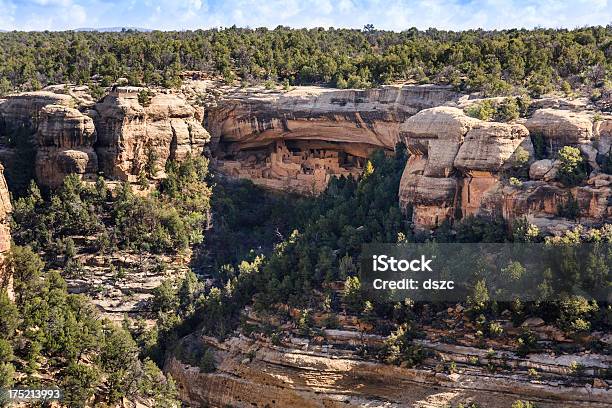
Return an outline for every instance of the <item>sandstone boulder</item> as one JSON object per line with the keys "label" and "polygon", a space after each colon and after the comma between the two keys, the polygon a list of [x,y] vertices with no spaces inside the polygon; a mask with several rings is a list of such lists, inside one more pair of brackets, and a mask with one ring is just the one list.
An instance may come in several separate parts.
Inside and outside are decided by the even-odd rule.
{"label": "sandstone boulder", "polygon": [[421,139],[434,139],[447,140],[457,142],[461,142],[466,133],[480,121],[476,119],[466,116],[462,110],[457,108],[444,106],[424,110],[409,118],[400,125],[400,136],[409,147]]}
{"label": "sandstone boulder", "polygon": [[489,122],[481,122],[469,130],[454,161],[454,166],[463,170],[494,171],[498,171],[514,153],[517,148],[528,135],[528,131],[523,125]]}
{"label": "sandstone boulder", "polygon": [[558,168],[553,160],[547,159],[543,159],[533,162],[529,169],[529,175],[530,179],[535,180],[542,180],[546,181],[555,180]]}
{"label": "sandstone boulder", "polygon": [[583,112],[574,112],[567,110],[559,110],[546,108],[537,110],[524,124],[532,135],[542,135],[554,148],[558,148],[564,145],[575,144],[582,142],[589,141],[593,135],[593,122],[590,116]]}
{"label": "sandstone boulder", "polygon": [[434,228],[453,215],[454,207],[457,198],[458,188],[456,178],[443,178],[429,177],[418,174],[412,174],[410,166],[406,166],[400,182],[399,195],[400,206],[404,211],[411,205],[413,210],[413,218],[412,220],[417,228]]}

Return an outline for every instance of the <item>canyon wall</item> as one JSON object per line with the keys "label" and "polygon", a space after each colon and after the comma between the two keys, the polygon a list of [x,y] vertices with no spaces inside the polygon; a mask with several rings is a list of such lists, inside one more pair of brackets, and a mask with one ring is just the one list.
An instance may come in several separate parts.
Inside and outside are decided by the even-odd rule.
{"label": "canyon wall", "polygon": [[[309,87],[298,87],[286,92],[258,89],[226,89],[206,105],[205,126],[210,131],[217,167],[221,172],[234,177],[248,179],[267,188],[315,194],[321,192],[333,176],[359,176],[370,153],[376,149],[392,150],[398,141],[403,141],[411,154],[400,184],[400,205],[405,210],[412,209],[412,221],[416,229],[429,229],[472,215],[502,217],[509,221],[525,216],[533,223],[545,229],[565,228],[576,222],[560,219],[559,209],[575,199],[580,207],[579,223],[598,225],[612,217],[610,202],[610,176],[602,172],[599,164],[610,154],[612,118],[608,116],[597,117],[583,102],[546,99],[533,101],[534,110],[528,119],[520,119],[512,123],[487,122],[467,116],[461,108],[474,102],[446,87],[434,86],[389,86],[370,90],[343,90]],[[588,162],[590,174],[585,183],[573,188],[565,188],[555,177],[559,164],[556,152],[565,145],[578,147]],[[538,138],[546,155],[536,154],[533,141]],[[522,174],[511,184],[510,179],[517,173],[522,166]]]}
{"label": "canyon wall", "polygon": [[278,189],[317,193],[323,190],[331,176],[358,176],[368,156],[373,150],[381,148],[392,151],[398,141],[399,128],[402,122],[420,110],[440,105],[458,99],[460,95],[447,86],[388,86],[382,88],[366,90],[345,90],[311,87],[298,87],[286,92],[240,89],[226,92],[207,109],[205,123],[212,136],[212,143],[220,170],[232,176],[250,179],[257,184]]}
{"label": "canyon wall", "polygon": [[[194,95],[186,86],[181,91],[157,90],[141,94],[142,88],[116,87],[97,104],[79,87],[50,87],[44,91],[12,95],[0,101],[0,132],[5,140],[0,152],[0,159],[8,165],[19,156],[15,138],[29,138],[35,151],[35,173],[40,184],[56,188],[70,172],[91,178],[102,175],[109,178],[134,181],[144,170],[149,177],[162,177],[166,161],[201,154],[209,142],[216,168],[228,176],[248,179],[266,188],[312,194],[321,192],[333,176],[359,177],[370,153],[377,148],[392,151],[398,141],[404,142],[411,154],[400,184],[400,205],[404,210],[412,209],[412,220],[416,229],[427,229],[471,215],[500,216],[510,221],[526,215],[532,223],[545,228],[566,227],[572,222],[559,219],[559,208],[575,200],[580,208],[578,222],[595,225],[611,218],[610,193],[611,178],[600,166],[609,156],[612,143],[612,117],[590,112],[585,104],[534,100],[535,111],[514,123],[485,122],[468,116],[459,107],[473,101],[445,86],[390,86],[367,90],[343,90],[313,87],[297,87],[287,91],[215,86]],[[578,147],[589,164],[589,178],[579,186],[568,189],[555,180],[558,167],[556,152],[565,145]],[[520,160],[527,169],[519,179],[509,183]],[[547,155],[537,154],[533,141]]]}
{"label": "canyon wall", "polygon": [[[514,124],[486,122],[466,116],[462,110],[452,107],[440,107],[421,111],[404,122],[400,128],[400,137],[404,140],[411,155],[401,180],[400,189],[400,205],[405,209],[411,207],[414,227],[428,229],[437,227],[447,220],[452,220],[471,215],[483,215],[503,218],[509,221],[525,216],[534,224],[545,229],[567,228],[568,224],[559,219],[559,209],[572,200],[578,202],[580,223],[596,225],[612,219],[611,192],[612,177],[600,171],[599,162],[610,153],[612,118],[605,117],[594,124],[591,113],[548,109],[536,110],[530,118]],[[590,172],[584,185],[569,188],[554,180],[559,164],[555,154],[564,146],[578,147],[589,164]],[[550,159],[536,160],[533,140],[538,137],[541,147]],[[529,179],[510,182],[511,178],[521,168],[528,169]]]}
{"label": "canyon wall", "polygon": [[97,103],[66,87],[50,87],[51,91],[32,92],[8,96],[5,100],[0,100],[0,133],[3,137],[2,157],[8,161],[17,160],[20,153],[15,145],[24,145],[26,141],[14,140],[25,137],[35,152],[34,168],[37,180],[40,184],[54,188],[60,185],[65,175],[73,173],[93,178],[98,175],[121,180],[135,180],[145,167],[158,169],[156,174],[148,174],[151,178],[163,173],[166,161],[175,159],[181,160],[189,154],[200,155],[209,139],[208,133],[202,126],[202,110],[187,103],[180,93],[175,94],[169,91],[150,92],[144,100],[138,101],[141,88],[129,87],[115,87],[104,99]]}
{"label": "canyon wall", "polygon": [[[484,349],[425,341],[416,341],[432,353],[433,357],[418,368],[399,367],[359,357],[355,351],[358,345],[369,343],[381,345],[385,337],[346,330],[323,330],[320,337],[327,345],[317,346],[312,340],[293,337],[274,346],[267,339],[255,339],[239,335],[220,342],[214,338],[192,335],[182,340],[183,348],[188,341],[202,344],[214,353],[216,368],[213,372],[203,372],[197,367],[172,356],[167,362],[165,369],[177,383],[180,399],[190,406],[275,407],[302,407],[306,408],[339,407],[433,407],[456,406],[469,401],[490,408],[508,408],[518,399],[533,401],[541,408],[607,407],[611,392],[604,383],[595,381],[600,388],[561,381],[571,370],[569,361],[580,361],[587,372],[604,370],[611,360],[604,356],[565,356],[557,358],[544,355],[522,359],[511,353],[501,353],[493,359]],[[438,360],[456,362],[460,372],[448,373],[439,368]],[[481,364],[503,364],[508,368],[491,373],[482,369]],[[534,380],[528,376],[528,369],[537,369],[540,374],[539,380]]]}
{"label": "canyon wall", "polygon": [[12,209],[10,198],[10,194],[3,174],[4,170],[3,166],[0,164],[0,290],[5,289],[8,291],[9,297],[13,298],[13,279],[12,272],[8,266],[6,260],[7,254],[11,247],[10,222],[10,213]]}
{"label": "canyon wall", "polygon": [[94,120],[98,134],[98,141],[96,148],[100,164],[100,169],[106,176],[122,179],[127,179],[142,172],[149,161],[162,173],[167,160],[184,159],[188,154],[201,155],[209,138],[208,132],[202,127],[202,110],[190,105],[177,94],[161,92],[154,95],[147,101],[139,101],[140,88],[120,87],[113,91],[99,103],[95,105]]}

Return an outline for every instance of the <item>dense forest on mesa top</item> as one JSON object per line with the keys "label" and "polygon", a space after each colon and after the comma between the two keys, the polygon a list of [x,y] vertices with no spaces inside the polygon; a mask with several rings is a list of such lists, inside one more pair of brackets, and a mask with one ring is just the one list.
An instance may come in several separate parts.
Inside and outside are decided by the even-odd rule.
{"label": "dense forest on mesa top", "polygon": [[596,98],[608,93],[612,83],[612,25],[568,30],[543,29],[491,31],[473,30],[461,32],[410,29],[402,32],[379,31],[367,26],[364,30],[346,29],[294,29],[279,27],[273,30],[232,28],[177,32],[136,32],[129,30],[117,33],[85,32],[20,32],[0,33],[0,94],[16,90],[31,90],[55,83],[89,83],[96,77],[102,86],[111,85],[118,77],[126,77],[131,84],[174,86],[180,85],[180,73],[185,70],[200,70],[222,75],[227,80],[241,79],[244,83],[255,81],[277,81],[292,85],[322,83],[341,87],[362,88],[398,81],[411,80],[421,83],[451,84],[465,91],[483,91],[487,96],[526,91],[535,96],[554,90],[562,90],[568,93],[578,89]]}

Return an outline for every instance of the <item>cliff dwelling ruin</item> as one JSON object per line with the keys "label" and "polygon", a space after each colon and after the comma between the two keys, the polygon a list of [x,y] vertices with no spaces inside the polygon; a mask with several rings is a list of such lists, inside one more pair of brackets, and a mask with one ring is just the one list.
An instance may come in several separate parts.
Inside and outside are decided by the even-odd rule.
{"label": "cliff dwelling ruin", "polygon": [[220,146],[217,165],[222,172],[231,177],[250,179],[253,183],[269,188],[286,190],[309,194],[315,194],[323,191],[332,177],[350,176],[357,178],[363,170],[370,149],[361,146],[352,148],[340,143],[311,140],[281,140],[273,141],[266,145],[253,148],[241,149],[232,144]]}

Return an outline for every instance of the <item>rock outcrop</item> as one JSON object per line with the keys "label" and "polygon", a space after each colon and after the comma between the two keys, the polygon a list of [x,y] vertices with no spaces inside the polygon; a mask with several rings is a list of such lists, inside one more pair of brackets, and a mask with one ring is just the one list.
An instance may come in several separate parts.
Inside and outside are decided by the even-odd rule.
{"label": "rock outcrop", "polygon": [[[217,367],[214,372],[206,373],[175,358],[170,358],[165,367],[177,383],[180,398],[192,406],[273,407],[361,407],[365,406],[390,407],[442,407],[471,401],[490,408],[508,407],[518,399],[534,401],[541,407],[604,407],[611,396],[604,382],[603,389],[565,384],[555,378],[556,374],[568,373],[571,359],[555,359],[548,356],[522,361],[509,353],[493,363],[486,350],[422,341],[422,345],[445,361],[454,361],[463,367],[459,373],[448,374],[436,370],[433,366],[414,369],[384,364],[376,361],[359,358],[348,345],[351,340],[362,345],[370,336],[372,341],[382,343],[381,337],[346,330],[340,342],[337,335],[329,335],[325,330],[322,337],[340,347],[311,346],[309,340],[294,338],[292,343],[278,346],[240,336],[231,338],[221,343],[212,338],[202,338],[202,342],[214,352]],[[474,358],[478,364],[495,364],[515,367],[508,372],[491,374],[469,367]],[[610,360],[604,357],[599,359],[582,356],[571,356],[591,369],[604,367]],[[527,375],[527,369],[535,367],[549,377],[533,383]]]}
{"label": "rock outcrop", "polygon": [[6,263],[6,255],[11,246],[10,223],[10,217],[9,215],[12,209],[8,187],[3,175],[4,169],[2,165],[0,165],[0,290],[5,289],[9,292],[9,297],[13,297],[13,281],[12,272],[8,267]]}
{"label": "rock outcrop", "polygon": [[39,91],[35,92],[27,92],[8,96],[4,101],[0,101],[0,134],[20,128],[27,128],[35,130],[38,125],[42,108],[48,105],[57,105],[70,106],[74,104],[73,99],[68,95],[46,91]]}
{"label": "rock outcrop", "polygon": [[589,142],[593,134],[593,123],[592,119],[588,114],[581,112],[574,112],[567,110],[561,110],[545,108],[534,112],[533,116],[526,121],[525,125],[529,130],[532,135],[540,135],[544,137],[548,144],[552,149],[557,149],[565,145],[573,145],[585,142]]}
{"label": "rock outcrop", "polygon": [[[236,90],[221,97],[206,113],[206,127],[211,132],[214,149],[221,171],[237,177],[248,178],[254,182],[272,188],[305,192],[319,192],[331,176],[358,175],[363,167],[365,160],[372,151],[379,148],[393,150],[399,140],[400,124],[416,112],[457,99],[459,95],[450,88],[441,86],[389,86],[383,88],[367,90],[344,90],[310,87],[299,87],[288,92]],[[289,164],[297,169],[288,174],[276,170]],[[280,153],[286,147],[286,154]]]}
{"label": "rock outcrop", "polygon": [[404,208],[410,205],[413,209],[413,221],[418,228],[429,228],[438,226],[445,220],[454,218],[459,210],[465,215],[480,213],[486,200],[488,210],[494,210],[497,205],[492,202],[499,186],[499,173],[514,155],[518,147],[524,144],[529,132],[523,125],[485,122],[466,116],[461,109],[450,107],[438,107],[421,111],[404,122],[401,126],[400,134],[408,149],[412,154],[401,179],[400,190],[400,205]]}
{"label": "rock outcrop", "polygon": [[112,92],[96,105],[94,116],[98,137],[96,147],[100,170],[107,176],[126,180],[139,174],[147,164],[155,166],[159,171],[163,171],[166,161],[176,159],[181,160],[189,154],[198,155],[202,153],[205,145],[209,139],[208,133],[202,126],[202,113],[177,95],[169,93],[157,93],[143,106],[139,101],[138,96],[141,89],[132,87],[119,87]]}
{"label": "rock outcrop", "polygon": [[37,180],[44,181],[45,185],[55,188],[61,184],[65,176],[73,172],[82,176],[88,174],[96,174],[98,169],[97,156],[93,147],[96,140],[96,130],[92,119],[76,109],[58,105],[48,105],[41,109],[37,137],[36,160],[35,168]]}
{"label": "rock outcrop", "polygon": [[[36,153],[35,168],[36,178],[40,184],[54,188],[60,185],[66,175],[73,173],[86,177],[103,173],[106,177],[126,180],[135,179],[147,163],[162,174],[167,160],[182,160],[189,154],[200,155],[209,139],[208,133],[202,126],[203,114],[201,108],[191,106],[181,96],[168,91],[150,95],[145,107],[139,101],[139,93],[143,88],[117,87],[99,103],[95,104],[81,87],[68,88],[61,86],[42,91],[12,95],[0,102],[0,134],[4,136],[15,134],[19,137],[28,138]],[[1,156],[14,161],[18,155],[11,143],[5,144]]]}
{"label": "rock outcrop", "polygon": [[[405,209],[412,206],[413,222],[416,228],[434,228],[446,220],[452,221],[460,216],[479,215],[502,217],[509,221],[527,215],[535,224],[546,228],[550,226],[550,220],[558,216],[559,209],[573,199],[579,203],[581,222],[596,224],[610,219],[612,208],[610,204],[611,191],[607,184],[607,175],[601,175],[594,181],[599,169],[598,160],[609,151],[609,129],[605,119],[596,129],[597,140],[593,141],[593,128],[592,115],[583,112],[559,111],[552,109],[539,109],[523,125],[480,121],[466,116],[460,109],[450,107],[439,107],[421,111],[401,124],[400,134],[411,154],[400,183],[400,205]],[[559,165],[554,159],[557,151],[564,145],[578,146],[594,172],[584,186],[566,188],[555,180]],[[527,167],[530,180],[507,182],[516,166]],[[534,161],[535,148],[531,139],[535,134],[539,138],[540,150],[551,158]]]}
{"label": "rock outcrop", "polygon": [[[432,228],[444,222],[469,215],[503,216],[509,220],[525,215],[546,223],[558,216],[558,209],[571,199],[580,202],[580,222],[597,224],[609,218],[612,211],[608,203],[610,191],[604,171],[608,171],[612,144],[612,117],[587,111],[585,103],[564,103],[560,100],[533,102],[538,109],[527,119],[510,124],[482,121],[468,116],[456,106],[469,106],[470,100],[445,86],[390,86],[367,90],[343,90],[301,86],[288,91],[215,87],[206,98],[185,88],[180,92],[164,90],[142,92],[142,87],[115,87],[101,102],[95,103],[81,87],[50,87],[44,91],[9,96],[0,102],[0,132],[4,134],[19,129],[30,129],[18,137],[31,137],[36,151],[36,175],[41,184],[56,188],[67,174],[75,173],[85,177],[101,174],[109,178],[134,181],[142,171],[162,175],[167,160],[180,160],[190,154],[201,154],[210,140],[217,169],[229,176],[249,179],[268,188],[315,194],[323,190],[332,176],[359,177],[371,151],[379,148],[391,152],[398,141],[404,142],[411,155],[401,181],[399,196],[402,208],[412,207],[413,221],[417,228]],[[558,149],[566,145],[578,146],[589,166],[590,181],[569,190],[556,181]],[[523,167],[522,180],[507,181],[518,164]],[[16,158],[10,145],[0,150],[0,157]]]}

